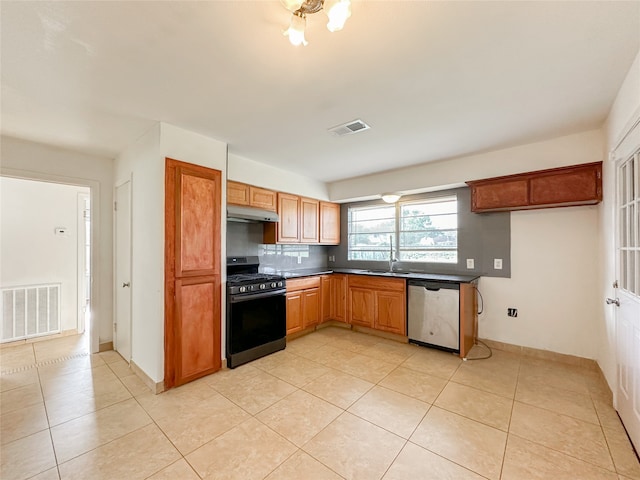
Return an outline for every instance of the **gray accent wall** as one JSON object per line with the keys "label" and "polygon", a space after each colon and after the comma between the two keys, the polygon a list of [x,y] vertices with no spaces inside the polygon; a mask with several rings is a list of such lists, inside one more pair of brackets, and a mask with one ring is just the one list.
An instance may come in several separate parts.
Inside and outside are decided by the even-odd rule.
{"label": "gray accent wall", "polygon": [[[472,213],[471,208],[470,190],[467,186],[466,187],[419,194],[402,197],[401,201],[426,199],[456,194],[458,205],[458,264],[403,262],[396,262],[396,270],[408,271],[412,270],[440,274],[476,274],[485,276],[510,278],[511,264],[510,212]],[[348,207],[354,205],[363,205],[385,204],[380,200],[341,204],[341,245],[328,248],[328,267],[343,268],[384,269],[388,268],[388,262],[370,261],[347,261]],[[502,259],[503,268],[499,271],[493,268],[496,257]],[[475,269],[466,269],[466,261],[473,257],[475,264]],[[330,260],[335,256],[335,261]]]}

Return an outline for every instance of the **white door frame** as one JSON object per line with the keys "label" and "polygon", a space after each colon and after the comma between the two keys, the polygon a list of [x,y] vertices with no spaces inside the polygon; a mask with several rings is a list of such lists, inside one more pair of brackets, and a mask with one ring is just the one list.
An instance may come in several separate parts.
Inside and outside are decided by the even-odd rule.
{"label": "white door frame", "polygon": [[[128,213],[129,221],[129,273],[128,277],[130,286],[129,319],[129,327],[128,331],[129,343],[129,358],[125,358],[126,362],[130,362],[133,355],[133,349],[132,345],[133,335],[133,319],[132,304],[134,284],[132,280],[132,260],[133,238],[133,176],[132,174],[127,178],[114,183],[113,194],[114,203],[117,198],[117,189],[129,182],[129,209]],[[115,207],[113,213],[113,270],[114,286],[113,305],[114,319],[113,344],[114,350],[120,351],[117,344],[118,340],[118,335],[116,329],[118,307],[117,303],[118,291],[122,286],[117,284],[118,280],[117,275],[117,263],[118,259],[117,244],[117,239],[118,235],[117,228],[117,212]]]}
{"label": "white door frame", "polygon": [[96,180],[63,176],[25,170],[1,167],[0,171],[0,175],[7,177],[29,180],[43,181],[78,186],[88,187],[90,190],[90,202],[92,209],[91,234],[91,287],[90,308],[92,316],[92,320],[90,323],[90,347],[91,353],[98,353],[99,349],[100,322],[104,320],[100,317],[100,313],[96,308],[100,300],[99,296],[100,288],[100,274],[98,255],[99,250],[100,228],[100,220],[99,216],[100,206],[100,182]]}
{"label": "white door frame", "polygon": [[86,199],[90,198],[90,193],[78,193],[77,208],[78,217],[77,221],[78,223],[77,228],[78,236],[77,240],[78,244],[77,252],[78,258],[78,303],[78,314],[77,329],[79,334],[84,333],[86,327],[85,323],[86,317],[86,298],[85,294],[87,285],[85,276],[86,264],[86,254],[85,250],[86,242],[86,220],[84,215]]}

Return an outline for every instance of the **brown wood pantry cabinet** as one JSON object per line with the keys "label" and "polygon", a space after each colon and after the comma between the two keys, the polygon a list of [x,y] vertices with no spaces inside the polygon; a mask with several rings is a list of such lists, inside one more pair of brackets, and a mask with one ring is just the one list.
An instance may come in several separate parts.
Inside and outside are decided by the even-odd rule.
{"label": "brown wood pantry cabinet", "polygon": [[183,384],[221,369],[221,275],[220,254],[221,232],[221,171],[215,170],[166,158],[165,175],[165,370],[164,387],[169,388]]}

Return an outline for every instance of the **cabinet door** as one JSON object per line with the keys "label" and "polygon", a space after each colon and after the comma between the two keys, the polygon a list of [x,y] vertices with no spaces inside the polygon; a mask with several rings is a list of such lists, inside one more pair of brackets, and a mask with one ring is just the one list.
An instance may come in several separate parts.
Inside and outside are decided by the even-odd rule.
{"label": "cabinet door", "polygon": [[545,205],[547,206],[581,204],[590,200],[602,198],[601,187],[601,170],[598,165],[572,169],[566,171],[561,175],[554,175],[550,174],[537,176],[533,176],[530,181],[530,201],[531,205]]}
{"label": "cabinet door", "polygon": [[320,312],[321,308],[320,301],[320,288],[315,288],[303,291],[303,301],[302,303],[303,307],[302,318],[303,316],[302,327],[304,329],[317,325],[320,321]]}
{"label": "cabinet door", "polygon": [[287,329],[286,331],[287,335],[302,330],[303,326],[303,304],[302,291],[295,292],[286,294],[286,323]]}
{"label": "cabinet door", "polygon": [[326,202],[320,202],[320,243],[336,245],[340,243],[340,205],[338,204]]}
{"label": "cabinet door", "polygon": [[381,330],[403,335],[406,335],[405,294],[397,292],[376,291],[376,311],[374,328]]}
{"label": "cabinet door", "polygon": [[300,198],[300,205],[301,218],[300,225],[300,243],[319,243],[319,201],[306,198]]}
{"label": "cabinet door", "polygon": [[331,295],[330,314],[330,318],[337,321],[346,322],[347,320],[347,276],[343,274],[332,274],[330,278],[331,280]]}
{"label": "cabinet door", "polygon": [[528,204],[528,183],[526,179],[519,179],[510,181],[502,181],[498,183],[491,183],[484,185],[479,185],[472,188],[472,211],[493,210],[509,209],[524,206]]}
{"label": "cabinet door", "polygon": [[220,268],[221,172],[203,167],[173,160],[167,158],[165,173],[165,388],[183,384],[216,371],[221,367],[221,281]]}
{"label": "cabinet door", "polygon": [[278,242],[287,243],[299,243],[299,197],[297,196],[284,193],[278,193],[278,212],[280,220],[277,225],[278,234],[277,239]]}
{"label": "cabinet door", "polygon": [[276,192],[269,190],[253,186],[249,186],[249,204],[254,207],[274,211],[276,211],[277,207],[276,202]]}
{"label": "cabinet door", "polygon": [[227,184],[227,203],[230,204],[247,206],[250,204],[249,191],[249,186],[238,182],[228,181]]}
{"label": "cabinet door", "polygon": [[356,287],[349,287],[349,323],[369,327],[373,327],[375,314],[375,296],[374,291]]}

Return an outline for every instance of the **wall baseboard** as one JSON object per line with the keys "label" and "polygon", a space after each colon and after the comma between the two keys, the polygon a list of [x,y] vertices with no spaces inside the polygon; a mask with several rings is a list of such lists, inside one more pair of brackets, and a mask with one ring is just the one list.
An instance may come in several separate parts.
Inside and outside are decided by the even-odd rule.
{"label": "wall baseboard", "polygon": [[114,350],[112,341],[107,342],[101,343],[99,345],[99,352],[103,352],[111,350]]}
{"label": "wall baseboard", "polygon": [[152,393],[157,394],[161,393],[165,390],[164,386],[164,382],[154,382],[139,366],[138,367],[132,359],[130,365],[131,370],[136,374],[151,391]]}

